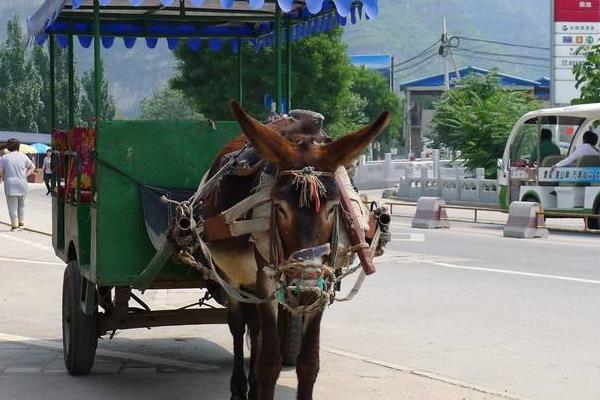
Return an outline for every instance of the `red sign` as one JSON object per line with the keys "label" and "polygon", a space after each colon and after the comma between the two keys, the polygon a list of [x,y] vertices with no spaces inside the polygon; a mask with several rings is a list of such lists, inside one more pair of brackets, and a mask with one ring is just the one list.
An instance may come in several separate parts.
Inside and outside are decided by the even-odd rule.
{"label": "red sign", "polygon": [[555,18],[555,22],[600,22],[600,0],[554,0],[555,7],[554,12]]}

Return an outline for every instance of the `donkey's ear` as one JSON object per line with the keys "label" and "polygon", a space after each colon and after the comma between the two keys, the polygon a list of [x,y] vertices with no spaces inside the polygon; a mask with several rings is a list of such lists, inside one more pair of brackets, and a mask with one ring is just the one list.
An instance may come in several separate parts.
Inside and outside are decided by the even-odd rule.
{"label": "donkey's ear", "polygon": [[280,134],[248,115],[237,101],[231,99],[230,107],[233,117],[237,120],[241,127],[244,134],[249,140],[255,148],[258,154],[263,160],[276,163],[283,161],[290,160],[294,153],[292,144]]}
{"label": "donkey's ear", "polygon": [[386,128],[390,121],[391,116],[389,112],[384,112],[372,123],[354,132],[340,138],[324,146],[322,150],[322,159],[333,168],[340,166],[344,166],[348,165],[355,160],[374,139]]}

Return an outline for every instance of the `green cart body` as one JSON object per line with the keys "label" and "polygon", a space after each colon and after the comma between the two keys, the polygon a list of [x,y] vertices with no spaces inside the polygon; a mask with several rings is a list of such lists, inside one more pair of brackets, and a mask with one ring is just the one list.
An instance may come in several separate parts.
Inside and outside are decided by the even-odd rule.
{"label": "green cart body", "polygon": [[[100,123],[96,135],[95,156],[96,160],[93,195],[90,202],[76,201],[83,196],[77,194],[70,200],[60,196],[53,196],[53,238],[56,255],[66,263],[77,260],[85,278],[94,285],[107,287],[126,286],[138,289],[146,289],[150,283],[144,274],[157,251],[153,246],[147,233],[142,207],[141,184],[157,187],[195,190],[223,145],[240,132],[236,122],[218,122],[213,124],[203,121],[158,122],[154,121],[115,121]],[[190,285],[187,281],[200,279],[196,272],[186,267],[167,262],[155,277],[156,282],[164,281],[176,286],[178,282],[185,287]]]}

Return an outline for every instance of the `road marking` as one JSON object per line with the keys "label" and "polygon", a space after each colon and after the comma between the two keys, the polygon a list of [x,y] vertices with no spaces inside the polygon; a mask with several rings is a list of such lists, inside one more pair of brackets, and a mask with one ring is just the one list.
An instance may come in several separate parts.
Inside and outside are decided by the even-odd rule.
{"label": "road marking", "polygon": [[528,400],[527,398],[510,394],[505,391],[501,391],[472,384],[434,373],[429,371],[421,370],[376,359],[356,353],[327,346],[321,346],[321,349],[329,353],[379,366],[401,372],[425,378],[460,387],[486,394],[500,397],[504,399],[515,400]]}
{"label": "road marking", "polygon": [[422,233],[406,233],[404,232],[402,233],[397,232],[392,234],[392,241],[396,241],[397,242],[401,241],[406,242],[425,242],[425,235]]}
{"label": "road marking", "polygon": [[28,246],[40,249],[49,251],[54,252],[54,249],[50,246],[45,245],[29,240],[17,236],[18,234],[19,233],[11,232],[13,233],[8,233],[0,234],[0,237],[6,239],[22,243],[28,245]]}
{"label": "road marking", "polygon": [[566,276],[535,273],[534,273],[520,271],[499,269],[492,268],[478,267],[459,265],[443,262],[418,258],[413,258],[412,261],[422,263],[424,263],[440,267],[451,269],[470,270],[474,271],[498,273],[502,274],[522,276],[547,279],[593,284],[600,285],[600,280],[596,280],[581,278],[570,277]]}
{"label": "road marking", "polygon": [[[549,238],[537,239],[525,239],[505,238],[502,234],[501,226],[499,226],[497,231],[492,231],[489,233],[484,233],[485,231],[481,229],[472,229],[451,227],[450,229],[433,229],[428,231],[429,234],[456,234],[466,236],[470,236],[486,238],[497,238],[507,241],[518,242],[522,242],[527,245],[534,244],[556,246],[570,246],[581,247],[598,248],[597,237],[579,237],[575,239],[560,238],[560,239],[553,238],[553,232]],[[411,224],[394,223],[392,227],[392,234],[401,233],[393,228],[402,227],[412,229]],[[585,233],[581,232],[581,236]],[[488,227],[491,225],[484,225]]]}
{"label": "road marking", "polygon": [[18,258],[4,257],[0,257],[0,261],[15,262],[19,263],[32,264],[51,265],[64,266],[66,265],[62,262],[56,262],[46,261],[34,260]]}
{"label": "road marking", "polygon": [[[220,367],[201,363],[195,363],[169,359],[161,357],[144,355],[140,354],[102,349],[97,349],[96,354],[98,356],[141,362],[155,365],[168,366],[185,369],[199,371],[206,371],[220,369]],[[30,345],[62,351],[63,347],[61,342],[55,342],[47,340],[42,340],[29,337],[0,333],[0,341],[11,342]]]}

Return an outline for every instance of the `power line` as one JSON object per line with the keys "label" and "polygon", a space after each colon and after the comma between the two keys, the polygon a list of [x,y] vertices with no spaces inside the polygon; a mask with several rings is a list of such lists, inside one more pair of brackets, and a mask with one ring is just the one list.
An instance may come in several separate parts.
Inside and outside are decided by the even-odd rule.
{"label": "power line", "polygon": [[550,59],[545,57],[538,57],[518,54],[500,53],[486,51],[467,49],[462,48],[458,48],[457,50],[477,54],[494,56],[509,57],[513,58],[526,59],[538,61],[550,61]]}
{"label": "power line", "polygon": [[459,56],[464,58],[468,58],[485,60],[500,63],[505,63],[515,65],[519,65],[535,67],[547,69],[550,67],[548,65],[544,65],[527,63],[517,62],[515,61],[501,60],[490,58],[470,55],[462,54],[456,54]]}
{"label": "power line", "polygon": [[434,53],[414,64],[400,69],[395,69],[393,72],[394,74],[399,73],[404,71],[409,70],[415,67],[417,67],[425,63],[433,58],[437,56],[437,53]]}
{"label": "power line", "polygon": [[547,47],[544,47],[518,44],[491,40],[472,38],[461,36],[454,36],[462,40],[481,42],[501,45],[513,47],[518,47],[531,49],[546,50],[546,51],[551,50]]}
{"label": "power line", "polygon": [[408,59],[398,63],[393,64],[393,68],[395,68],[398,66],[406,64],[424,55],[430,51],[439,44],[440,41],[438,40],[419,53],[415,55]]}
{"label": "power line", "polygon": [[430,67],[430,64],[425,64],[413,71],[408,72],[401,74],[402,76],[407,77],[412,76],[410,75],[415,75],[427,68]]}

